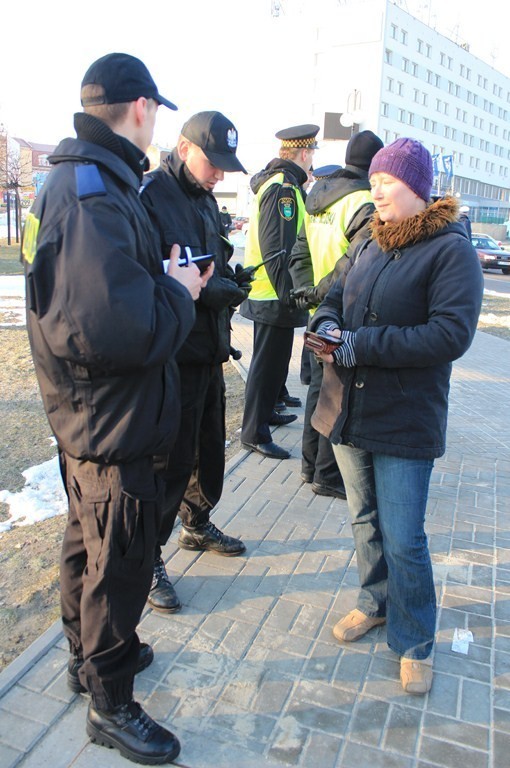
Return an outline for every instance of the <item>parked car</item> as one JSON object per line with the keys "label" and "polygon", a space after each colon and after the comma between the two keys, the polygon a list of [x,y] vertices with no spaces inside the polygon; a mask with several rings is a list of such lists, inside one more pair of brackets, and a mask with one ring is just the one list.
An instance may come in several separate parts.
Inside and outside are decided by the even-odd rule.
{"label": "parked car", "polygon": [[501,269],[504,275],[510,274],[510,252],[502,249],[496,241],[488,235],[481,233],[472,233],[471,241],[477,252],[481,263],[482,269]]}
{"label": "parked car", "polygon": [[235,216],[237,217],[233,217],[232,222],[232,230],[242,230],[244,224],[248,221],[248,217]]}

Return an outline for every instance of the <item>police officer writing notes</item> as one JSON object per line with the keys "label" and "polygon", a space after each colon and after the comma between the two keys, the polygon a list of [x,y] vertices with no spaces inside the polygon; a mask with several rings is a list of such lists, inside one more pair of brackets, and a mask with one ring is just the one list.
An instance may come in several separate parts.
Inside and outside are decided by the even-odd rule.
{"label": "police officer writing notes", "polygon": [[172,761],[181,750],[176,736],[153,721],[133,699],[133,675],[152,661],[152,649],[141,646],[135,630],[150,589],[158,514],[158,496],[153,467],[153,454],[167,451],[175,438],[179,412],[179,393],[173,358],[194,323],[194,302],[210,273],[201,278],[197,267],[179,268],[177,247],[164,274],[158,244],[138,194],[159,104],[177,109],[161,95],[143,62],[126,54],[110,53],[92,64],[83,78],[81,96],[84,113],[75,114],[76,139],[63,139],[51,159],[53,169],[27,219],[22,246],[26,275],[27,323],[33,358],[46,412],[60,450],[62,472],[69,501],[69,514],[61,556],[61,601],[64,630],[71,650],[67,680],[73,691],[90,691],[86,730],[94,742],[118,749],[127,759],[152,765]]}
{"label": "police officer writing notes", "polygon": [[177,355],[181,384],[181,425],[175,447],[168,453],[160,452],[155,461],[156,470],[164,480],[165,500],[154,560],[154,576],[149,601],[154,608],[169,613],[180,609],[180,602],[167,575],[160,550],[168,541],[178,513],[183,523],[178,542],[179,547],[190,550],[208,550],[223,556],[241,555],[246,547],[239,539],[224,534],[209,520],[210,512],[222,496],[225,462],[225,388],[222,364],[228,360],[230,348],[230,315],[233,308],[246,298],[250,289],[250,280],[236,282],[236,276],[227,263],[234,249],[224,234],[217,203],[212,193],[216,183],[224,178],[224,172],[246,172],[237,157],[237,129],[220,111],[205,111],[193,115],[183,126],[177,145],[156,171],[145,178],[141,197],[160,236],[162,256],[176,243],[193,256],[214,255],[215,272],[196,304],[196,321],[192,331]]}
{"label": "police officer writing notes", "polygon": [[290,456],[289,452],[272,441],[270,424],[286,424],[295,420],[297,416],[273,413],[279,394],[285,381],[291,356],[295,327],[307,325],[308,312],[294,307],[290,298],[292,282],[288,269],[288,259],[304,218],[305,207],[303,186],[307,181],[313,158],[319,126],[309,124],[292,127],[278,132],[275,136],[282,141],[278,157],[270,161],[266,167],[252,178],[251,187],[255,195],[252,206],[245,248],[245,267],[265,263],[256,273],[249,298],[241,306],[241,315],[254,321],[253,355],[246,383],[245,404],[241,438],[243,446],[270,458],[286,459]]}

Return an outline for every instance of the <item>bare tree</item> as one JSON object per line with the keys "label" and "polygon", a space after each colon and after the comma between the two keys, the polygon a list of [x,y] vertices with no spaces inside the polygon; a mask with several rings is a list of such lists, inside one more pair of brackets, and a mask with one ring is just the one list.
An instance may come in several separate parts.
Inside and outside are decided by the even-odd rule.
{"label": "bare tree", "polygon": [[11,209],[14,204],[15,216],[15,241],[19,243],[21,227],[21,191],[32,185],[32,163],[31,158],[25,157],[19,151],[15,151],[9,143],[9,139],[3,124],[0,124],[0,188],[5,192],[7,219],[7,243],[11,245]]}

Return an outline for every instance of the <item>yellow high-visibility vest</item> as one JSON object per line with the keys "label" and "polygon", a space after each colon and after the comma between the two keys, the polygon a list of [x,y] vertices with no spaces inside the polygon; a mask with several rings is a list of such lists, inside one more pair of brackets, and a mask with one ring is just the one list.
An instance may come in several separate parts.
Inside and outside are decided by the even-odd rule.
{"label": "yellow high-visibility vest", "polygon": [[313,267],[314,285],[333,270],[338,259],[345,254],[350,243],[345,234],[347,227],[358,210],[366,204],[373,202],[370,190],[362,190],[346,195],[318,214],[305,214],[305,230]]}
{"label": "yellow high-visibility vest", "polygon": [[[296,212],[296,236],[302,225],[305,214],[305,204],[299,187],[288,183],[284,181],[284,174],[280,172],[266,181],[259,189],[253,201],[250,216],[250,221],[246,238],[244,266],[255,266],[263,261],[259,240],[260,201],[265,191],[273,184],[279,184],[285,187],[289,187],[295,191]],[[249,300],[262,301],[279,300],[269,279],[266,269],[262,266],[256,271],[255,276],[249,296]],[[285,209],[285,198],[280,198],[280,204]]]}

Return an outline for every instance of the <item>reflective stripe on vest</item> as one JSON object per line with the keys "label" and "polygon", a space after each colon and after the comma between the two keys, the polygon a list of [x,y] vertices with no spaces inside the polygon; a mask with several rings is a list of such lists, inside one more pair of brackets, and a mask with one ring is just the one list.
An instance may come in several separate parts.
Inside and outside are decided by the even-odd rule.
{"label": "reflective stripe on vest", "polygon": [[[284,173],[278,173],[266,181],[259,189],[253,201],[250,216],[250,223],[246,237],[244,267],[259,265],[263,260],[259,240],[260,200],[267,189],[273,184],[284,184]],[[270,281],[265,267],[260,267],[255,274],[255,279],[252,284],[252,288],[248,299],[258,301],[279,300]],[[295,191],[297,214],[296,236],[299,231],[303,222],[305,213],[305,205],[299,186],[289,185]]]}

